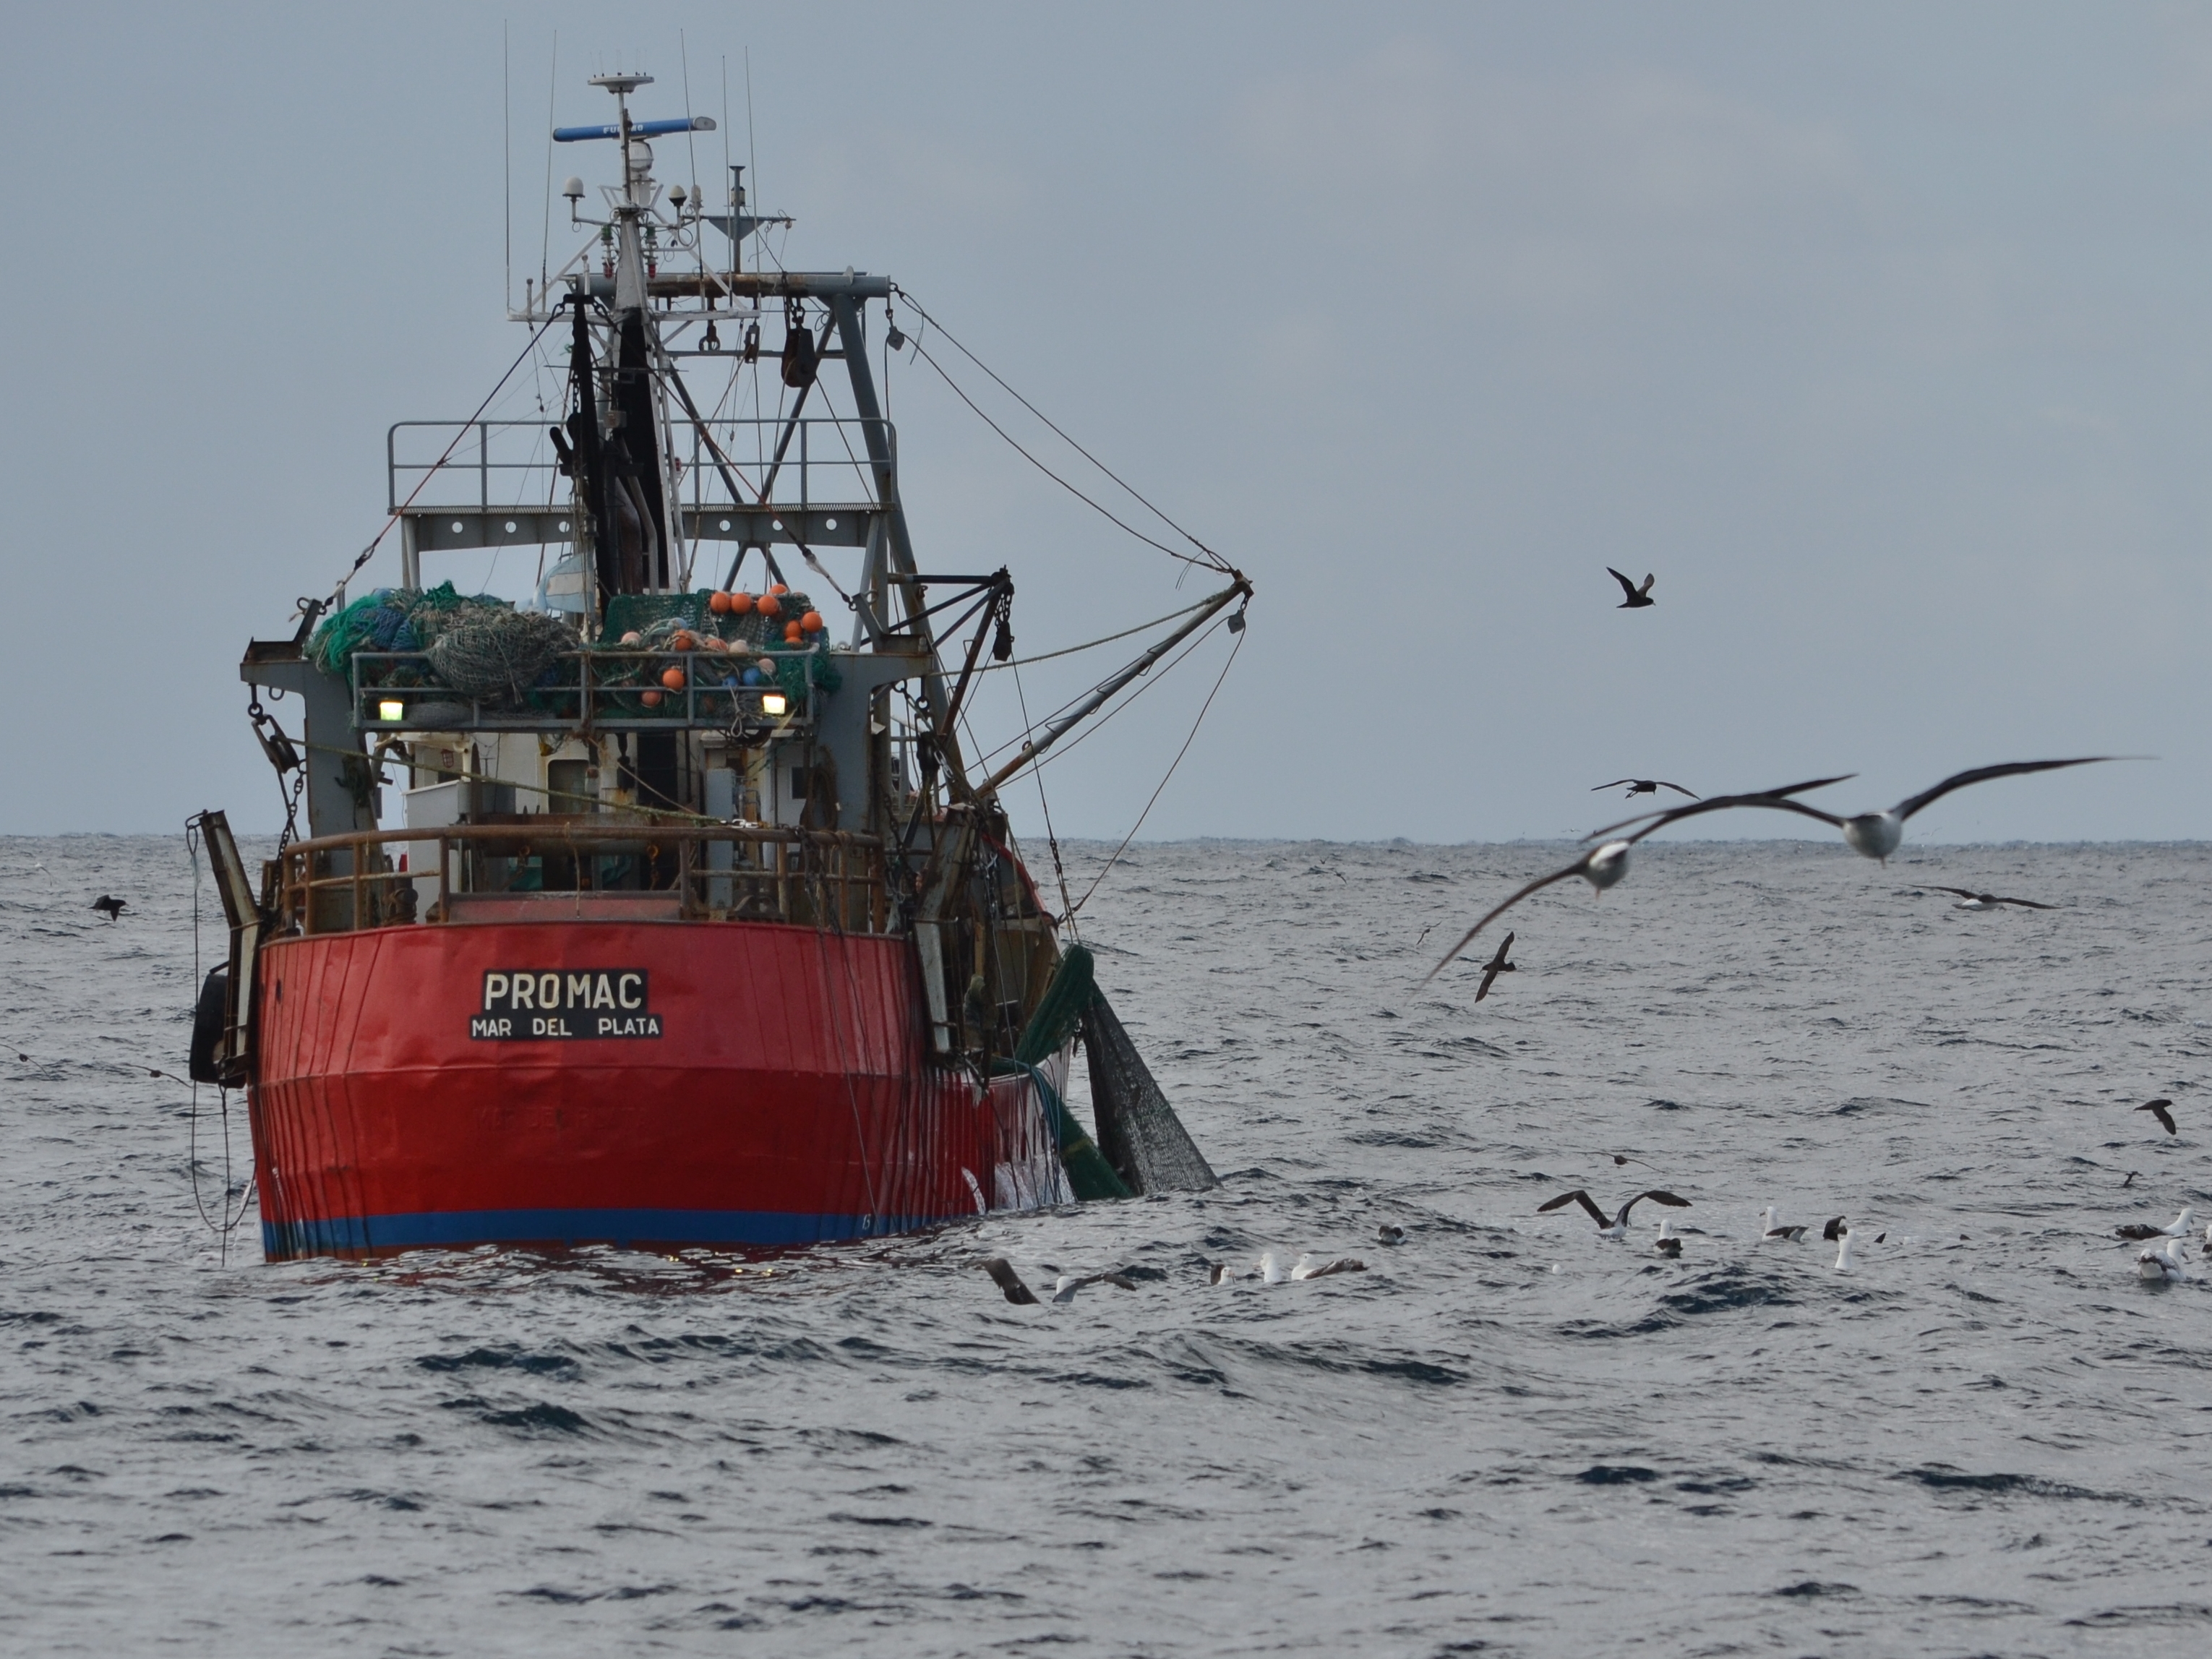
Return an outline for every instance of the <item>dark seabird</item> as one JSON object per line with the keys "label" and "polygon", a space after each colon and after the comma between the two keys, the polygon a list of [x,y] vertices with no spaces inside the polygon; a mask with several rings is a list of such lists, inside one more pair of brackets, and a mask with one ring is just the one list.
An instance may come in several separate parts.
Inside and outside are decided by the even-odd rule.
{"label": "dark seabird", "polygon": [[1206,1262],[1209,1285],[1217,1285],[1238,1276],[1224,1262]]}
{"label": "dark seabird", "polygon": [[1933,890],[1959,896],[1963,902],[1954,908],[1973,911],[1990,909],[2004,905],[2047,910],[2057,907],[2045,903],[1939,884],[1931,884]]}
{"label": "dark seabird", "polygon": [[1607,566],[1608,571],[1620,585],[1626,597],[1620,608],[1647,608],[1656,603],[1649,596],[1656,577],[1648,573],[1640,587],[1616,569]]}
{"label": "dark seabird", "polygon": [[1778,1207],[1771,1205],[1765,1209],[1762,1235],[1763,1241],[1797,1242],[1802,1239],[1808,1229],[1803,1225],[1785,1226],[1779,1224]]}
{"label": "dark seabird", "polygon": [[1136,1283],[1123,1273],[1109,1271],[1085,1276],[1061,1275],[1057,1279],[1052,1299],[1056,1304],[1072,1302],[1079,1291],[1093,1285],[1108,1284],[1126,1290],[1134,1291]]}
{"label": "dark seabird", "polygon": [[[1747,798],[1722,798],[1730,805],[1758,805],[1796,812],[1840,829],[1847,844],[1862,855],[1885,861],[1901,844],[1905,822],[1921,810],[1960,787],[1995,779],[2111,760],[2112,757],[2086,757],[2004,763],[1962,771],[1884,811],[1840,817],[1784,797],[1797,791],[1778,791]],[[1712,805],[1709,802],[1647,816],[1650,822],[1634,840],[1656,827]],[[1646,820],[1639,817],[1595,831],[1584,840],[1595,840]]]}
{"label": "dark seabird", "polygon": [[2174,1103],[2169,1098],[2160,1097],[2138,1107],[2134,1110],[2151,1112],[2170,1135],[2178,1134],[2178,1129],[2169,1109]]}
{"label": "dark seabird", "polygon": [[2115,1236],[2124,1240],[2138,1241],[2160,1237],[2179,1239],[2186,1237],[2193,1231],[2195,1221],[2194,1207],[2185,1207],[2171,1224],[2162,1229],[2144,1224],[2130,1224],[2115,1228]]}
{"label": "dark seabird", "polygon": [[[1620,881],[1626,875],[1632,846],[1661,827],[1681,817],[1739,805],[1795,805],[1784,797],[1846,780],[1851,774],[1836,777],[1814,780],[1775,790],[1717,798],[1657,815],[1644,815],[1652,821],[1626,838],[1606,842],[1563,869],[1529,882],[1479,920],[1422,980],[1425,986],[1461,954],[1486,926],[1526,897],[1556,883],[1579,876],[1600,892]],[[1642,817],[1626,823],[1644,823]]]}
{"label": "dark seabird", "polygon": [[1825,1242],[1836,1242],[1848,1231],[1846,1217],[1840,1215],[1832,1218],[1825,1224],[1821,1236]]}
{"label": "dark seabird", "polygon": [[1656,1168],[1644,1160],[1616,1153],[1611,1155],[1613,1162],[1616,1167],[1622,1167],[1632,1163],[1648,1169]]}
{"label": "dark seabird", "polygon": [[1038,1299],[1005,1258],[984,1259],[978,1264],[1002,1290],[1007,1301],[1017,1305],[1035,1305]]}
{"label": "dark seabird", "polygon": [[1401,1243],[1404,1238],[1404,1230],[1401,1225],[1386,1223],[1377,1226],[1377,1242],[1386,1245],[1396,1245]]}
{"label": "dark seabird", "polygon": [[1617,787],[1627,786],[1626,798],[1631,798],[1641,794],[1656,794],[1660,788],[1666,788],[1684,795],[1693,801],[1702,798],[1677,784],[1661,780],[1644,780],[1624,778],[1607,784],[1594,787],[1590,793],[1597,793]]}
{"label": "dark seabird", "polygon": [[1629,1216],[1636,1204],[1647,1199],[1669,1207],[1689,1207],[1690,1201],[1670,1193],[1655,1189],[1636,1194],[1621,1206],[1617,1214],[1609,1219],[1585,1191],[1578,1188],[1559,1195],[1538,1206],[1538,1213],[1548,1212],[1571,1203],[1578,1203],[1595,1222],[1601,1237],[1616,1240],[1625,1236]]}
{"label": "dark seabird", "polygon": [[1492,959],[1484,966],[1481,980],[1474,1000],[1479,1003],[1489,994],[1492,982],[1499,974],[1517,970],[1516,965],[1506,959],[1516,935],[1510,931]]}
{"label": "dark seabird", "polygon": [[109,922],[114,921],[126,908],[126,902],[106,895],[103,895],[89,907],[103,915]]}

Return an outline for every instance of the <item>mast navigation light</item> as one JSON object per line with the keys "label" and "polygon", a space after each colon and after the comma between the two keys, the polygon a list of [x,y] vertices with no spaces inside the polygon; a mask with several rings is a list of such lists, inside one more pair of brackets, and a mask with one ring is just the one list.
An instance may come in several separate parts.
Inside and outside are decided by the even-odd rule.
{"label": "mast navigation light", "polygon": [[[716,131],[716,124],[711,117],[697,116],[634,123],[629,129],[632,137],[653,137],[689,131]],[[555,128],[551,137],[556,143],[569,143],[605,139],[619,139],[622,136],[618,124]]]}

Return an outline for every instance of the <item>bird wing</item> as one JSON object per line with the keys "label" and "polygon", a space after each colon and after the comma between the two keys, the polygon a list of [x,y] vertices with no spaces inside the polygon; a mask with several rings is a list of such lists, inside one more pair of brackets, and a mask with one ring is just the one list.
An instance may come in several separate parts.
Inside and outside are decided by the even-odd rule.
{"label": "bird wing", "polygon": [[1561,1207],[1571,1202],[1578,1202],[1601,1229],[1613,1224],[1582,1188],[1559,1196],[1540,1206],[1538,1212],[1544,1213]]}
{"label": "bird wing", "polygon": [[1619,582],[1627,597],[1632,599],[1642,597],[1633,582],[1626,575],[1611,567],[1607,567],[1608,572]]}
{"label": "bird wing", "polygon": [[1647,1199],[1662,1205],[1674,1207],[1690,1207],[1690,1201],[1669,1192],[1655,1189],[1638,1194],[1623,1205],[1613,1224],[1625,1226],[1630,1212],[1636,1204]]}
{"label": "bird wing", "polygon": [[2139,1109],[2151,1111],[2169,1134],[2178,1134],[2178,1129],[2168,1109],[2172,1103],[2164,1099],[2150,1103]]}
{"label": "bird wing", "polygon": [[1629,838],[1637,842],[1678,820],[1711,811],[1743,806],[1767,807],[1796,811],[1839,828],[1843,819],[1786,797],[1845,781],[1856,775],[1843,775],[1834,777],[1818,779],[1770,790],[1728,795],[1696,801],[1693,805],[1641,814],[1594,831],[1583,838],[1585,842],[1596,841],[1635,825],[1644,825]]}
{"label": "bird wing", "polygon": [[1997,896],[1990,896],[1990,901],[1996,903],[2041,909],[2050,909],[2057,908],[2052,905],[2014,897]]}
{"label": "bird wing", "polygon": [[1523,899],[1549,885],[1582,872],[1589,863],[1591,855],[1586,854],[1571,865],[1557,872],[1528,883],[1479,920],[1426,975],[1420,983],[1425,986],[1461,954],[1486,926]]}
{"label": "bird wing", "polygon": [[1499,970],[1496,966],[1492,965],[1486,968],[1481,978],[1474,1000],[1479,1002],[1486,997]]}
{"label": "bird wing", "polygon": [[1594,787],[1590,793],[1598,793],[1626,784],[1632,784],[1640,781],[1631,778],[1625,778]]}
{"label": "bird wing", "polygon": [[1976,891],[1961,888],[1930,884],[1931,890],[1953,894],[1966,899],[1975,899],[1980,896]]}
{"label": "bird wing", "polygon": [[1642,585],[1637,591],[1640,595],[1648,596],[1656,581],[1656,574],[1648,573]]}
{"label": "bird wing", "polygon": [[2012,775],[2033,773],[2110,760],[2113,757],[2092,757],[2006,763],[1969,769],[1952,775],[1930,788],[1899,803],[1893,810],[1900,820],[1909,819],[1915,813],[1954,790],[1979,782]]}
{"label": "bird wing", "polygon": [[988,1258],[979,1264],[1002,1290],[1008,1302],[1019,1305],[1036,1304],[1037,1298],[1005,1258]]}
{"label": "bird wing", "polygon": [[1358,1258],[1336,1258],[1328,1262],[1307,1267],[1303,1275],[1307,1279],[1348,1273],[1366,1271],[1365,1264]]}
{"label": "bird wing", "polygon": [[1516,936],[1515,932],[1510,931],[1488,964],[1493,970],[1503,971],[1506,965],[1506,958]]}
{"label": "bird wing", "polygon": [[1693,801],[1702,799],[1694,793],[1687,790],[1680,785],[1663,780],[1657,780],[1660,786],[1682,794]]}

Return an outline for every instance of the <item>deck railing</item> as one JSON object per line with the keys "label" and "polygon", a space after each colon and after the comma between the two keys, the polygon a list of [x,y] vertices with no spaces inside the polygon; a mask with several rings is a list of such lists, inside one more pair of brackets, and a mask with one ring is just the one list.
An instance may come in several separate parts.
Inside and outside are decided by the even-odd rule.
{"label": "deck railing", "polygon": [[304,840],[283,849],[274,875],[276,936],[319,935],[384,927],[495,921],[590,920],[776,921],[878,934],[893,927],[881,842],[875,836],[835,831],[547,814],[519,822],[382,830]]}

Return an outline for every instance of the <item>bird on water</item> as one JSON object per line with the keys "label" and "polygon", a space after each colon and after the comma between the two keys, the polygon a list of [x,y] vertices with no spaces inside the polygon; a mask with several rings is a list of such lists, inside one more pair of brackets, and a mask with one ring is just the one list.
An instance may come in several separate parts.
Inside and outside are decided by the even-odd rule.
{"label": "bird on water", "polygon": [[2169,1239],[2160,1245],[2145,1249],[2137,1257],[2138,1278],[2149,1282],[2167,1282],[2185,1279],[2181,1240]]}
{"label": "bird on water", "polygon": [[1625,799],[1644,794],[1655,795],[1662,787],[1680,793],[1694,801],[1703,798],[1677,784],[1661,780],[1623,778],[1609,783],[1594,787],[1590,792],[1596,793],[1626,785]]}
{"label": "bird on water", "polygon": [[1671,1260],[1680,1260],[1683,1241],[1674,1231],[1671,1218],[1662,1217],[1655,1243],[1656,1252],[1661,1256]]}
{"label": "bird on water", "polygon": [[1778,1207],[1771,1205],[1765,1208],[1761,1237],[1763,1242],[1797,1242],[1802,1238],[1808,1228],[1801,1224],[1784,1225],[1780,1223]]}
{"label": "bird on water", "polygon": [[1618,608],[1647,608],[1656,603],[1650,596],[1656,580],[1653,574],[1648,573],[1640,586],[1626,575],[1608,566],[1607,570],[1620,584],[1625,593],[1624,602]]}
{"label": "bird on water", "polygon": [[2181,1239],[2191,1234],[2195,1225],[2195,1212],[2193,1207],[2184,1207],[2172,1224],[2163,1228],[2143,1224],[2127,1224],[2115,1229],[2115,1236],[2124,1240],[2136,1241],[2160,1238]]}
{"label": "bird on water", "polygon": [[1959,896],[1962,902],[1953,908],[1961,910],[1978,911],[1995,908],[2005,905],[2039,909],[2051,909],[2057,908],[2050,904],[1950,886],[1931,884],[1932,890]]}
{"label": "bird on water", "polygon": [[1626,1234],[1629,1215],[1637,1204],[1646,1200],[1671,1207],[1689,1207],[1691,1201],[1665,1191],[1652,1189],[1636,1194],[1621,1206],[1617,1214],[1609,1218],[1585,1191],[1577,1188],[1559,1195],[1539,1206],[1537,1213],[1545,1213],[1577,1202],[1596,1224],[1601,1237],[1610,1239],[1621,1239]]}

